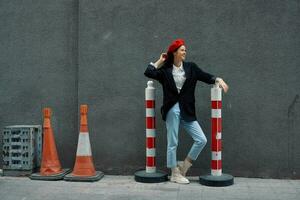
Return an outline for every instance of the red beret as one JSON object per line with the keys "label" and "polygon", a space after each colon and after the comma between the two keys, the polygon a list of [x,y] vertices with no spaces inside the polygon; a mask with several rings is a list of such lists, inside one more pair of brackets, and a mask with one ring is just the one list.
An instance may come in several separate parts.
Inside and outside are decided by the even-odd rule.
{"label": "red beret", "polygon": [[168,53],[171,52],[173,52],[179,48],[180,46],[185,45],[185,43],[183,39],[177,39],[175,40],[174,40],[168,48]]}

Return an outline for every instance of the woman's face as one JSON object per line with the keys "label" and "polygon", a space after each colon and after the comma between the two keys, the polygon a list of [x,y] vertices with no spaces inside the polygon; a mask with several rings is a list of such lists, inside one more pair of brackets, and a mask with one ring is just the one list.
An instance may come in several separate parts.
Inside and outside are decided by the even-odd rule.
{"label": "woman's face", "polygon": [[173,53],[174,57],[174,60],[182,61],[185,60],[186,54],[186,47],[183,45],[177,49],[177,51]]}

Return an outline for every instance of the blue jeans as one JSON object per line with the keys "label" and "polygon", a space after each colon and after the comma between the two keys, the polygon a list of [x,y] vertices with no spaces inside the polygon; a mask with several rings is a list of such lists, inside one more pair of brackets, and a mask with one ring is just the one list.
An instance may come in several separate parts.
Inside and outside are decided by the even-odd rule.
{"label": "blue jeans", "polygon": [[202,150],[206,144],[207,142],[206,136],[204,134],[198,122],[197,121],[187,122],[182,119],[181,120],[180,112],[179,103],[176,103],[168,112],[166,117],[167,139],[167,144],[168,142],[167,149],[167,167],[169,168],[173,168],[177,166],[177,160],[176,155],[178,143],[178,139],[179,125],[181,125],[192,138],[193,138],[194,142],[188,154],[188,155],[192,160],[196,160]]}

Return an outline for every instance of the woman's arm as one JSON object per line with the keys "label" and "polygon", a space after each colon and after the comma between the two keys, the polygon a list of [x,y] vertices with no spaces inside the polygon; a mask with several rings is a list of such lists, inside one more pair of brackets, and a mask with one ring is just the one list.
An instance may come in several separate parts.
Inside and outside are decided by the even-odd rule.
{"label": "woman's arm", "polygon": [[154,63],[154,65],[157,69],[161,68],[164,63],[165,59],[166,61],[167,53],[163,53],[159,56],[161,57]]}
{"label": "woman's arm", "polygon": [[152,78],[156,80],[161,81],[162,79],[162,71],[159,69],[162,67],[165,60],[165,57],[166,53],[162,53],[160,56],[160,58],[154,63],[150,63],[147,68],[145,72],[144,71],[144,75],[150,78]]}
{"label": "woman's arm", "polygon": [[197,80],[200,81],[204,82],[208,84],[214,84],[216,81],[216,77],[209,73],[205,72],[194,63],[193,64],[194,70],[196,74]]}
{"label": "woman's arm", "polygon": [[208,84],[212,84],[219,83],[220,87],[224,90],[225,94],[227,92],[229,88],[228,86],[222,78],[218,77],[216,77],[206,72],[205,72],[202,70],[195,64],[195,69],[197,77],[197,80],[202,81]]}

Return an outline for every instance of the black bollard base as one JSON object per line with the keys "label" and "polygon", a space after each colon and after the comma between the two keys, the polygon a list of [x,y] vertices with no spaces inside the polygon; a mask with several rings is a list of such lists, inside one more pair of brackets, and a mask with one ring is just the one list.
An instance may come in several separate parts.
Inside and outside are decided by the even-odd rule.
{"label": "black bollard base", "polygon": [[135,181],[145,183],[156,183],[168,181],[168,177],[167,173],[166,173],[162,171],[158,170],[154,173],[146,173],[146,170],[143,170],[135,172]]}
{"label": "black bollard base", "polygon": [[220,187],[233,185],[234,181],[234,177],[231,175],[227,174],[223,174],[220,176],[213,176],[210,174],[208,175],[204,175],[199,177],[199,180],[200,184],[208,186],[211,186]]}

